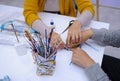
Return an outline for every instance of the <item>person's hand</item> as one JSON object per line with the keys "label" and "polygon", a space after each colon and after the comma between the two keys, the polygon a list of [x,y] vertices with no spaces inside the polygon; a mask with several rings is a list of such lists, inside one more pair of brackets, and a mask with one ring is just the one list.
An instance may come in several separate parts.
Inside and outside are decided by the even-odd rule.
{"label": "person's hand", "polygon": [[68,46],[71,48],[71,47],[75,47],[79,45],[87,40],[93,36],[93,32],[92,29],[87,29],[89,30],[85,30],[81,32],[81,41],[80,41],[76,43],[72,43]]}
{"label": "person's hand", "polygon": [[90,67],[92,65],[96,63],[89,57],[87,53],[80,48],[72,48],[71,50],[73,51],[72,62],[84,68]]}
{"label": "person's hand", "polygon": [[73,24],[69,27],[68,32],[67,40],[66,43],[67,41],[67,46],[70,47],[72,43],[73,44],[81,42],[81,26],[82,26],[80,22],[76,20],[75,20]]}
{"label": "person's hand", "polygon": [[65,47],[65,45],[61,38],[59,34],[55,32],[53,32],[52,35],[51,42],[50,40],[50,45],[58,50],[59,49],[61,49]]}

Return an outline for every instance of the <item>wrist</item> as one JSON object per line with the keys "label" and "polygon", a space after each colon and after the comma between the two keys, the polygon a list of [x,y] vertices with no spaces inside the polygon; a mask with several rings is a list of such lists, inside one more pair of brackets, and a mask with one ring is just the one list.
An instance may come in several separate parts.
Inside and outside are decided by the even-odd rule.
{"label": "wrist", "polygon": [[82,42],[84,42],[89,39],[92,38],[93,34],[93,33],[92,29],[90,29],[82,31]]}
{"label": "wrist", "polygon": [[75,23],[81,28],[82,27],[82,23],[80,21],[76,20],[73,22]]}
{"label": "wrist", "polygon": [[89,29],[87,30],[89,38],[92,38],[93,34],[93,33],[92,29]]}
{"label": "wrist", "polygon": [[92,60],[88,61],[85,67],[86,68],[87,68],[95,64],[95,62],[91,59]]}

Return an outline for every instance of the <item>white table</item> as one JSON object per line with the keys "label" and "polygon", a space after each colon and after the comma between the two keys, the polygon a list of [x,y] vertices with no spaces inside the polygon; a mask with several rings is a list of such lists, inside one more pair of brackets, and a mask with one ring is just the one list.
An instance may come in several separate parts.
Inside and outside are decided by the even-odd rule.
{"label": "white table", "polygon": [[[71,51],[63,50],[58,51],[56,59],[56,67],[55,72],[53,76],[37,76],[36,73],[36,67],[34,63],[33,65],[33,60],[32,56],[30,52],[27,54],[23,56],[18,56],[14,48],[14,46],[2,45],[0,45],[0,78],[6,75],[8,75],[11,79],[11,81],[89,81],[85,74],[83,69],[82,68],[77,66],[73,64],[70,65],[72,53]],[[43,21],[46,25],[49,25],[50,20],[53,19],[55,23],[56,27],[56,31],[60,34],[64,42],[65,42],[67,34],[67,31],[63,34],[60,33],[67,27],[70,20],[74,19],[76,18],[64,16],[55,14],[43,13],[38,14],[40,15]],[[0,19],[2,19],[2,21],[10,20],[13,19],[17,19],[24,20],[22,14],[22,8],[11,7],[11,6],[0,5]],[[101,65],[102,60],[104,51],[104,47],[98,45],[92,40],[88,40],[87,43],[91,45],[89,45],[83,44],[82,49],[84,49],[89,55],[92,58]],[[94,27],[98,29],[102,27],[107,29],[109,28],[109,24],[101,22],[92,21],[90,25],[87,27]],[[16,14],[17,13],[19,14]],[[6,17],[3,17],[4,16]]]}

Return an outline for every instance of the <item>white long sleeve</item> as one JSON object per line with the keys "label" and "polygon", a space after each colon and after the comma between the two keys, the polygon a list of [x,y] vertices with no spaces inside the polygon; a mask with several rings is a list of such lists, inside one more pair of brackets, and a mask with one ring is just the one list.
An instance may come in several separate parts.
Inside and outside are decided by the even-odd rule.
{"label": "white long sleeve", "polygon": [[36,30],[36,31],[41,33],[42,37],[44,37],[45,28],[47,30],[47,34],[49,34],[51,30],[50,28],[45,25],[42,21],[38,19],[39,20],[35,20],[32,25],[32,28]]}
{"label": "white long sleeve", "polygon": [[82,26],[88,25],[91,21],[93,16],[91,12],[87,10],[85,11],[81,14],[79,14],[81,15],[77,17],[77,20],[81,22]]}

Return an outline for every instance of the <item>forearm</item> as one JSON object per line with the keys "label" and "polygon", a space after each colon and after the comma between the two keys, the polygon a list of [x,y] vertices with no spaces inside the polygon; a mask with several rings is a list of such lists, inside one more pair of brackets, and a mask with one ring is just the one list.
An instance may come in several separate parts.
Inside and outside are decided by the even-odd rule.
{"label": "forearm", "polygon": [[92,29],[90,29],[82,31],[82,42],[80,43],[82,43],[89,39],[93,36],[93,33]]}
{"label": "forearm", "polygon": [[77,17],[77,20],[81,22],[80,23],[82,24],[82,26],[88,25],[92,19],[93,16],[91,12],[87,10],[85,11],[81,14],[81,15]]}
{"label": "forearm", "polygon": [[93,33],[94,33],[91,39],[95,40],[96,41],[104,44],[105,45],[113,46],[116,47],[120,47],[120,36],[119,38],[120,34],[120,30],[108,30],[103,28],[101,29],[94,29],[92,28]]}
{"label": "forearm", "polygon": [[45,28],[47,30],[47,34],[49,34],[51,30],[51,29],[44,24],[41,20],[38,19],[36,20],[32,23],[32,28],[36,30],[38,33],[39,31],[44,38],[44,36]]}
{"label": "forearm", "polygon": [[23,13],[26,23],[31,27],[32,27],[32,23],[36,20],[39,19],[39,16],[37,15],[38,11],[38,5],[37,5],[39,0],[24,0],[24,9]]}
{"label": "forearm", "polygon": [[100,64],[95,64],[93,65],[92,65],[89,67],[85,69],[85,72],[90,81],[110,81],[107,75],[101,68],[99,65]]}

